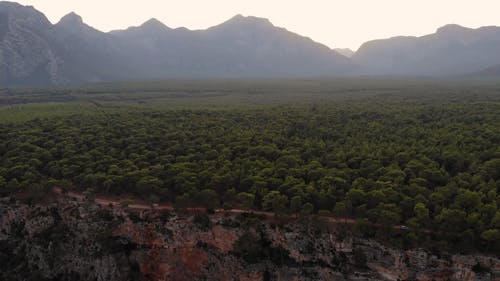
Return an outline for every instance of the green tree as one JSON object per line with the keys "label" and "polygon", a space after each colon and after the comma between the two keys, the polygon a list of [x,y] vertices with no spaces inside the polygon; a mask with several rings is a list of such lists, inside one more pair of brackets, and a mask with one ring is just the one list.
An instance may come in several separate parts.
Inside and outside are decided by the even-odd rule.
{"label": "green tree", "polygon": [[91,188],[89,188],[82,193],[82,194],[86,202],[93,203],[95,201],[96,193],[95,195],[95,190]]}
{"label": "green tree", "polygon": [[19,181],[15,178],[11,180],[7,183],[7,189],[14,192],[18,190],[19,190],[20,186],[21,186],[19,182]]}
{"label": "green tree", "polygon": [[[333,215],[337,218],[342,218],[346,219],[348,214],[348,210],[347,205],[343,202],[337,202],[335,205],[333,212]],[[344,221],[347,222],[347,220]]]}
{"label": "green tree", "polygon": [[484,231],[481,235],[481,237],[482,239],[491,243],[492,242],[496,242],[500,241],[500,231],[497,229],[491,229]]}
{"label": "green tree", "polygon": [[459,208],[462,208],[467,210],[470,211],[477,209],[480,205],[482,200],[481,199],[481,195],[477,192],[472,191],[464,189],[459,189],[457,195],[455,199],[455,204],[459,206]]}
{"label": "green tree", "polygon": [[218,205],[218,197],[215,191],[210,189],[204,189],[197,193],[197,203],[201,206],[203,206],[209,209],[213,209],[217,207]]}
{"label": "green tree", "polygon": [[137,182],[137,188],[141,195],[146,195],[150,193],[154,192],[158,189],[163,185],[162,181],[155,177],[150,176],[146,176],[142,178]]}
{"label": "green tree", "polygon": [[265,210],[272,210],[276,215],[281,214],[285,212],[288,201],[288,200],[287,196],[282,194],[278,191],[272,191],[270,192],[264,196],[263,201],[263,206]]}
{"label": "green tree", "polygon": [[481,234],[481,238],[485,241],[486,241],[488,245],[488,249],[494,251],[500,250],[500,230],[498,229],[490,229],[485,231]]}
{"label": "green tree", "polygon": [[398,224],[400,224],[399,223],[401,219],[400,215],[398,213],[388,210],[380,210],[380,211],[378,214],[378,221],[382,224],[386,226],[392,226]]}
{"label": "green tree", "polygon": [[364,204],[366,201],[366,195],[364,191],[360,189],[352,188],[347,193],[347,198],[352,202],[353,206],[358,206]]}
{"label": "green tree", "polygon": [[306,203],[302,206],[301,213],[303,216],[308,216],[312,214],[314,209],[314,208],[313,204],[309,203]]}
{"label": "green tree", "polygon": [[4,177],[2,176],[0,176],[0,190],[5,188],[7,185],[7,183]]}
{"label": "green tree", "polygon": [[494,180],[499,180],[500,178],[500,158],[495,158],[497,159],[492,159],[484,163],[484,171],[486,176]]}
{"label": "green tree", "polygon": [[462,210],[444,208],[436,217],[436,220],[439,224],[442,229],[451,233],[461,233],[466,225],[466,213]]}
{"label": "green tree", "polygon": [[429,220],[429,208],[428,210],[424,203],[416,203],[413,210],[416,218],[421,226],[424,226],[428,224]]}
{"label": "green tree", "polygon": [[290,212],[293,214],[297,214],[300,212],[302,205],[302,198],[299,196],[293,196],[290,202]]}
{"label": "green tree", "polygon": [[491,221],[490,227],[493,229],[500,229],[500,210],[496,212],[495,215]]}
{"label": "green tree", "polygon": [[237,197],[240,204],[241,204],[242,208],[246,210],[250,210],[253,206],[255,200],[255,196],[253,194],[244,192],[240,192],[242,193],[238,193]]}

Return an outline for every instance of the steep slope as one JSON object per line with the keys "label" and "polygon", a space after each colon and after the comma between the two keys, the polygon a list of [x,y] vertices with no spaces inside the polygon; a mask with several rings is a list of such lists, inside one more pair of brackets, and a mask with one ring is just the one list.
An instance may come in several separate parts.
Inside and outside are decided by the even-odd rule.
{"label": "steep slope", "polygon": [[371,41],[364,44],[352,57],[353,61],[363,67],[363,74],[388,75],[419,75],[438,76],[457,75],[477,71],[496,63],[500,63],[500,27],[484,27],[477,29],[471,29],[455,25],[448,25],[438,29],[436,33],[420,37],[396,37],[388,39]]}
{"label": "steep slope", "polygon": [[0,2],[0,85],[8,86],[21,84],[24,85],[33,85],[43,83],[60,84],[65,82],[66,80],[61,71],[61,60],[54,48],[54,40],[55,38],[52,25],[45,16],[31,7],[25,7],[16,3],[8,2]]}
{"label": "steep slope", "polygon": [[80,16],[74,13],[70,13],[62,18],[53,28],[56,34],[55,46],[60,57],[64,59],[63,67],[66,77],[72,82],[94,82],[110,80],[134,78],[139,73],[127,62],[127,58],[117,43],[107,34],[99,31],[85,24]]}

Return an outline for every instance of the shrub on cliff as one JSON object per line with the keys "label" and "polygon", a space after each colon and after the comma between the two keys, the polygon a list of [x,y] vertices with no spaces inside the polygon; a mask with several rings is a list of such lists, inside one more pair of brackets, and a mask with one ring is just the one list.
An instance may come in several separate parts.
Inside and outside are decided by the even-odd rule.
{"label": "shrub on cliff", "polygon": [[272,262],[277,265],[289,265],[296,264],[294,260],[290,258],[290,254],[289,251],[282,247],[278,246],[272,246],[270,241],[268,241],[261,233],[261,238],[250,232],[246,232],[235,242],[234,247],[233,253],[237,256],[243,258],[246,262],[251,263],[256,263],[261,262],[264,260],[268,260]]}
{"label": "shrub on cliff", "polygon": [[197,224],[201,229],[206,231],[207,230],[209,229],[211,224],[209,216],[206,214],[196,214],[193,219],[193,223]]}

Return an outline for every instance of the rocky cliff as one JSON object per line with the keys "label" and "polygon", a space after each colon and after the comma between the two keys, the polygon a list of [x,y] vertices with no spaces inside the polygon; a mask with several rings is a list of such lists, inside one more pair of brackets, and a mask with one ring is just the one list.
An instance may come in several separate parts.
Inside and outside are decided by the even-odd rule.
{"label": "rocky cliff", "polygon": [[5,198],[0,201],[0,280],[500,280],[500,262],[497,258],[478,255],[446,255],[438,257],[419,249],[405,251],[386,247],[374,241],[355,238],[339,233],[339,226],[323,225],[312,225],[308,223],[266,221],[254,216],[229,216],[220,214],[208,215],[180,215],[167,212],[145,211],[138,213],[115,208],[105,208],[92,204],[63,199],[44,205],[27,205]]}
{"label": "rocky cliff", "polygon": [[0,86],[21,84],[26,85],[32,85],[44,83],[51,84],[62,84],[66,82],[61,72],[61,59],[57,54],[54,44],[55,39],[52,27],[52,25],[43,14],[39,12],[32,7],[23,7],[15,3],[7,2],[0,2]]}

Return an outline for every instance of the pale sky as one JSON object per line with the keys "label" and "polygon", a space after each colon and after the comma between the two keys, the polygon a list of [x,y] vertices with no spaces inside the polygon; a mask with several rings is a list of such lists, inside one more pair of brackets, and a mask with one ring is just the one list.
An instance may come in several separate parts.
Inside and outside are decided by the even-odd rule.
{"label": "pale sky", "polygon": [[184,26],[190,29],[203,29],[220,23],[237,14],[249,15],[268,18],[275,25],[311,38],[332,48],[342,48],[347,47],[355,50],[365,41],[401,35],[421,35],[432,33],[440,26],[452,23],[474,28],[487,25],[500,25],[500,0],[342,0],[301,0],[180,0],[176,1],[162,0],[121,1],[117,0],[18,0],[21,4],[34,6],[43,13],[54,23],[67,13],[73,11],[80,15],[86,23],[100,30],[105,31],[139,25],[153,16],[172,28]]}

